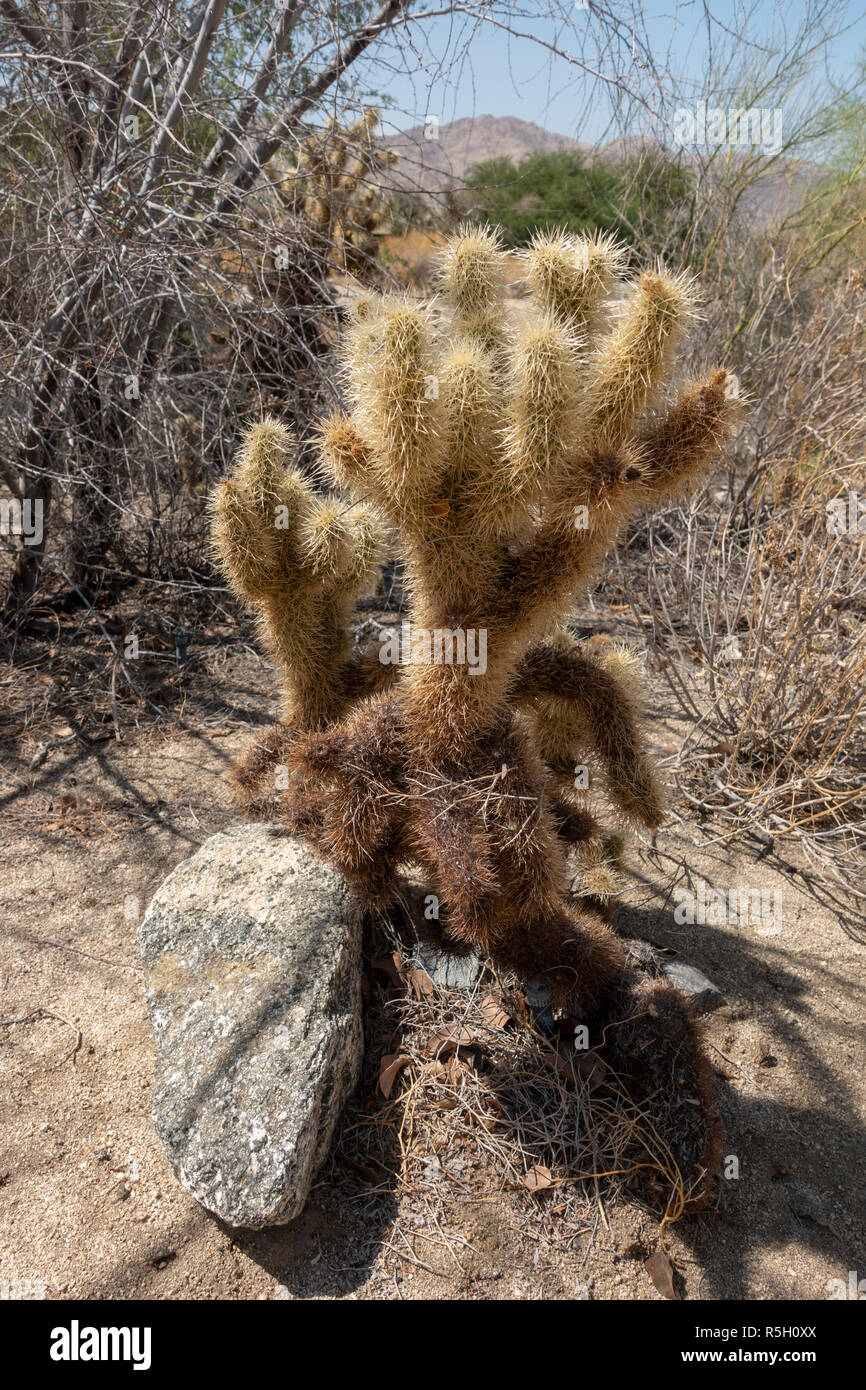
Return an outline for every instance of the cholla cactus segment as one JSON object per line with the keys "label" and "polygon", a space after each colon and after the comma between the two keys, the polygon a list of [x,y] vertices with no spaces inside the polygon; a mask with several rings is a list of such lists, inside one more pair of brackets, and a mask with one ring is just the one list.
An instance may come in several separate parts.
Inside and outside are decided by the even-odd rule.
{"label": "cholla cactus segment", "polygon": [[[214,537],[229,581],[256,610],[286,691],[282,728],[253,750],[238,776],[246,804],[283,819],[343,871],[364,900],[381,906],[395,891],[397,868],[408,860],[422,865],[439,900],[443,930],[509,969],[550,980],[558,1007],[596,1026],[628,1017],[653,1065],[634,1071],[649,1086],[668,1085],[690,1066],[700,1107],[687,1156],[696,1201],[708,1197],[717,1146],[716,1120],[693,1020],[676,992],[636,981],[608,917],[617,889],[618,842],[602,828],[603,809],[617,826],[658,827],[665,799],[646,744],[637,660],[626,649],[579,643],[563,626],[574,603],[588,590],[622,528],[639,510],[694,487],[731,432],[736,410],[723,368],[677,390],[677,355],[695,312],[696,292],[688,279],[658,268],[623,282],[624,253],[610,239],[539,235],[525,259],[531,300],[511,316],[504,295],[504,254],[494,231],[463,228],[443,252],[442,297],[431,305],[368,296],[360,300],[343,346],[347,409],[320,425],[320,464],[336,493],[319,497],[291,467],[292,444],[271,420],[251,432],[234,476],[222,486],[214,506]],[[347,650],[346,626],[352,599],[371,574],[387,527],[403,559],[409,602],[406,641],[396,661]],[[289,766],[289,788],[275,803],[268,784],[277,756]],[[274,533],[269,517],[282,506],[286,533]],[[581,886],[577,901],[566,896],[570,871]]]}
{"label": "cholla cactus segment", "polygon": [[394,507],[409,509],[435,486],[444,467],[444,427],[437,359],[434,355],[429,315],[410,303],[397,303],[383,311],[372,323],[364,321],[359,335],[361,350],[352,352],[348,358],[350,388],[360,431],[373,444],[373,468],[386,488],[395,490]]}
{"label": "cholla cactus segment", "polygon": [[599,654],[590,652],[567,633],[561,631],[554,642],[532,649],[523,661],[514,697],[533,722],[537,747],[554,776],[557,795],[567,804],[585,805],[584,782],[603,786],[609,801],[627,825],[656,830],[664,814],[664,794],[643,736],[643,689],[642,664],[639,655],[625,646],[612,646]]}
{"label": "cholla cactus segment", "polygon": [[539,316],[526,323],[515,336],[511,351],[508,414],[502,449],[502,461],[490,488],[488,502],[507,512],[536,501],[545,482],[565,460],[575,437],[577,426],[578,377],[573,356],[573,341],[568,332],[553,317]]}
{"label": "cholla cactus segment", "polygon": [[488,351],[497,352],[504,347],[506,326],[504,261],[500,233],[488,227],[478,228],[467,224],[445,244],[441,259],[441,276],[444,299],[450,311],[450,327],[455,335],[472,339]]}
{"label": "cholla cactus segment", "polygon": [[247,497],[252,507],[266,520],[272,520],[275,510],[281,499],[280,490],[289,477],[289,460],[294,456],[295,442],[289,431],[272,417],[266,417],[263,421],[250,429],[240,449],[235,472],[235,481],[238,487]]}
{"label": "cholla cactus segment", "polygon": [[614,286],[624,267],[624,250],[611,236],[602,233],[592,237],[577,238],[562,232],[536,234],[527,253],[526,279],[541,305],[566,328],[580,344],[585,345],[600,326]]}
{"label": "cholla cactus segment", "polygon": [[311,729],[341,712],[351,694],[348,625],[350,610],[366,584],[374,583],[384,538],[382,527],[369,507],[348,504],[337,496],[318,498],[303,475],[291,466],[295,442],[280,423],[270,417],[249,431],[240,450],[233,477],[220,486],[213,499],[213,542],[219,563],[237,591],[254,610],[265,642],[278,667],[284,686],[283,711],[285,721]]}
{"label": "cholla cactus segment", "polygon": [[588,428],[595,442],[608,449],[615,448],[627,440],[635,422],[664,382],[672,356],[696,310],[692,282],[686,277],[646,271],[639,279],[632,295],[624,300],[620,317],[612,332],[600,342],[592,367],[592,375],[588,393]]}
{"label": "cholla cactus segment", "polygon": [[311,132],[300,145],[292,165],[275,185],[280,199],[293,213],[301,210],[317,237],[327,248],[334,267],[362,275],[369,272],[375,260],[378,234],[389,218],[389,197],[385,172],[399,157],[379,143],[380,113],[375,107],[368,107],[357,122],[345,126],[331,117],[321,132]]}
{"label": "cholla cactus segment", "polygon": [[643,459],[641,482],[648,502],[684,496],[699,483],[708,466],[724,446],[737,413],[737,395],[730,390],[733,379],[724,369],[718,369],[703,380],[696,381],[684,390],[676,404],[643,433],[640,442]]}
{"label": "cholla cactus segment", "polygon": [[501,423],[501,392],[493,357],[483,346],[468,338],[459,341],[443,355],[439,380],[446,455],[448,462],[447,492],[450,500],[462,500],[464,504],[479,511],[489,504],[489,476],[501,454],[501,444],[497,432]]}

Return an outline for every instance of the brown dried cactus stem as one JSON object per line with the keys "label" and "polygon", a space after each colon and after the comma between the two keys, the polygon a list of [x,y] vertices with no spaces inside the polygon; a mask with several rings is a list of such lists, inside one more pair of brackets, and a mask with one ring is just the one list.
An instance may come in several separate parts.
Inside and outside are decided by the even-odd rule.
{"label": "brown dried cactus stem", "polygon": [[[214,532],[218,553],[234,587],[254,608],[284,685],[283,721],[237,774],[246,804],[260,814],[278,814],[340,868],[367,901],[380,904],[396,892],[397,869],[409,860],[423,865],[438,896],[446,933],[524,975],[548,978],[560,1005],[585,1020],[640,1018],[661,1054],[690,1058],[701,1110],[691,1149],[698,1190],[717,1138],[710,1094],[690,1012],[674,990],[636,983],[602,904],[612,891],[613,841],[605,840],[588,797],[575,787],[574,765],[583,765],[621,822],[656,827],[662,818],[662,796],[643,742],[635,656],[621,649],[593,652],[559,626],[634,513],[690,487],[716,453],[733,421],[725,371],[716,371],[668,400],[677,349],[694,311],[694,291],[687,279],[658,270],[621,284],[622,253],[610,240],[539,236],[526,256],[531,305],[512,325],[505,305],[502,251],[493,232],[466,229],[444,249],[441,303],[430,307],[375,297],[360,301],[344,346],[348,411],[321,426],[321,468],[346,496],[316,497],[290,465],[291,440],[273,420],[251,430],[234,476],[216,497]],[[350,605],[376,572],[387,529],[392,528],[404,561],[414,631],[486,635],[486,668],[434,659],[432,643],[398,667],[378,665],[376,650],[349,654],[346,633]],[[567,902],[566,851],[575,841],[585,889],[582,902]]]}

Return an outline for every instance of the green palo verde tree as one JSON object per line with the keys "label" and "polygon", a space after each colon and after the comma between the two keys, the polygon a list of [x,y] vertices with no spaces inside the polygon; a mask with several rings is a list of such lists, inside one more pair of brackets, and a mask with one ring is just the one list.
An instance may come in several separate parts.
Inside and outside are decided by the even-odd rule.
{"label": "green palo verde tree", "polygon": [[[622,528],[638,510],[685,492],[701,478],[731,429],[735,408],[724,369],[676,387],[677,355],[696,305],[690,281],[659,269],[622,284],[623,250],[607,237],[538,236],[525,257],[532,302],[514,317],[506,309],[501,245],[495,232],[466,228],[443,249],[441,298],[431,306],[377,296],[360,301],[343,346],[348,410],[321,424],[320,465],[337,491],[319,496],[292,465],[294,441],[278,422],[268,419],[250,429],[234,474],[214,496],[214,540],[232,587],[253,607],[283,685],[282,719],[249,753],[236,774],[243,802],[253,814],[279,817],[343,872],[365,903],[381,905],[398,893],[398,869],[409,862],[421,867],[439,899],[444,940],[469,945],[502,967],[550,982],[556,1007],[602,1034],[606,1058],[637,1097],[664,1094],[687,1203],[705,1203],[713,1189],[720,1141],[710,1074],[688,1004],[673,987],[640,976],[608,921],[607,842],[573,770],[588,765],[623,821],[655,828],[663,818],[662,796],[642,739],[634,656],[619,650],[592,652],[563,625],[574,601],[590,587]],[[383,662],[381,646],[353,647],[347,623],[355,600],[374,581],[390,534],[405,564],[413,642],[399,664]],[[574,846],[584,867],[585,895],[567,894],[567,853]],[[459,659],[472,635],[486,661]]]}

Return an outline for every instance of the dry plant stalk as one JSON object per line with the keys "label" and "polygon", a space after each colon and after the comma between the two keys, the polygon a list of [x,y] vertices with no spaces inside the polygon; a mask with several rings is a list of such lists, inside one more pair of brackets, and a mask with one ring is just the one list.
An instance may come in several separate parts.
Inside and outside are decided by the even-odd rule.
{"label": "dry plant stalk", "polygon": [[[709,1072],[687,1003],[672,987],[639,979],[606,918],[609,848],[585,796],[575,789],[574,766],[594,763],[604,769],[607,791],[626,821],[658,826],[663,801],[641,739],[633,657],[615,651],[601,657],[576,642],[562,625],[572,601],[588,588],[625,523],[640,509],[686,492],[716,455],[736,410],[724,369],[683,386],[675,400],[666,400],[678,349],[695,311],[695,290],[687,278],[656,269],[622,285],[623,251],[609,239],[538,235],[526,257],[532,309],[512,330],[504,305],[504,256],[494,231],[465,228],[443,248],[442,308],[377,297],[361,300],[344,346],[349,411],[321,425],[321,464],[332,483],[358,501],[318,498],[291,465],[293,441],[270,419],[250,430],[235,476],[215,495],[214,542],[233,586],[254,608],[284,684],[283,718],[237,772],[243,799],[253,813],[279,816],[341,870],[366,902],[380,906],[394,896],[398,868],[408,862],[421,865],[440,900],[444,939],[472,946],[503,967],[550,983],[557,1007],[603,1031],[609,1060],[646,1096],[684,1086],[698,1103],[678,1143],[696,1203],[710,1192],[718,1154],[718,1131]],[[412,641],[397,665],[382,664],[379,650],[347,653],[346,620],[351,599],[373,578],[388,526],[395,530],[408,578]],[[575,845],[586,869],[587,896],[574,907],[565,900],[567,846]],[[483,666],[469,657],[472,639],[487,653]]]}

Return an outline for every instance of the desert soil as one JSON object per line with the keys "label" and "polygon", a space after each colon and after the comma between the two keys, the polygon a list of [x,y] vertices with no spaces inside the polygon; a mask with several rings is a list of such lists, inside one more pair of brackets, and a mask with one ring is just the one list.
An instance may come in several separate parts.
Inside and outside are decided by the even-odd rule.
{"label": "desert soil", "polygon": [[[6,760],[3,779],[0,1052],[3,1101],[0,1165],[0,1284],[5,1295],[97,1299],[546,1299],[659,1299],[643,1263],[658,1245],[658,1221],[636,1204],[599,1202],[588,1216],[592,1232],[566,1249],[545,1237],[526,1193],[514,1194],[493,1175],[467,1185],[438,1165],[438,1227],[427,1221],[424,1189],[383,1189],[337,1160],[323,1169],[304,1214],[288,1228],[245,1234],[223,1227],[181,1190],[162,1152],[150,1118],[154,1042],[146,1015],[135,926],[161,879],[207,837],[236,819],[226,772],[268,710],[266,678],[224,664],[205,727],[155,726],[94,742],[75,735],[75,719],[56,730],[44,760],[33,737],[20,740]],[[864,933],[855,903],[806,870],[792,848],[747,842],[711,843],[718,825],[687,833],[673,821],[651,843],[631,848],[629,886],[620,911],[621,927],[699,966],[721,989],[725,1002],[706,1019],[706,1038],[721,1090],[727,1153],[738,1160],[739,1176],[725,1181],[719,1209],[668,1228],[666,1239],[681,1296],[690,1299],[825,1299],[832,1281],[866,1276],[863,1030]],[[780,891],[780,923],[677,926],[670,891],[688,877],[724,889]],[[655,737],[676,742],[676,725],[662,722]]]}

